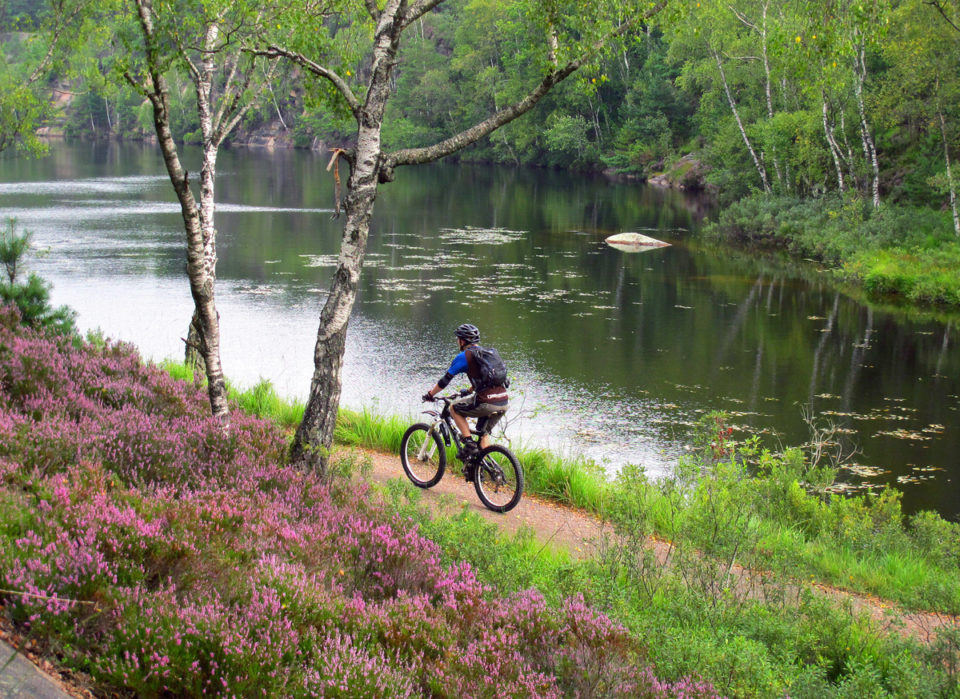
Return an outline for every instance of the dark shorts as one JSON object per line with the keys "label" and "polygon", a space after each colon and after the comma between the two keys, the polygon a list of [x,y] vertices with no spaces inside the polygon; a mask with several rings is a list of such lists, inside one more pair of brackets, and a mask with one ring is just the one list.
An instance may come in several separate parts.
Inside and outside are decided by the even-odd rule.
{"label": "dark shorts", "polygon": [[453,409],[459,414],[466,417],[474,417],[478,418],[477,425],[477,431],[483,434],[490,434],[492,430],[504,415],[508,407],[508,402],[500,404],[482,403],[476,405],[466,404],[453,406]]}

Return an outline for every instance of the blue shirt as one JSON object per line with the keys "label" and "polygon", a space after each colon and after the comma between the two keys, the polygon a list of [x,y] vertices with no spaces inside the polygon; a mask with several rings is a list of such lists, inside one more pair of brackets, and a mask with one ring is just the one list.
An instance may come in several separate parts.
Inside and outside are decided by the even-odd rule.
{"label": "blue shirt", "polygon": [[468,371],[468,364],[465,351],[463,351],[456,355],[447,372],[452,377]]}

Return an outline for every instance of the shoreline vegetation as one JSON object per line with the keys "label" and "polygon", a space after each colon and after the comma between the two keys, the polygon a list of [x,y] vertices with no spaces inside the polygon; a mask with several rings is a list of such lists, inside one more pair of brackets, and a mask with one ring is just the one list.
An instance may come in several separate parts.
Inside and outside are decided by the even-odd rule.
{"label": "shoreline vegetation", "polygon": [[[185,367],[146,365],[130,345],[26,329],[9,306],[0,312],[0,618],[57,663],[85,674],[97,692],[132,691],[141,696],[322,693],[326,696],[487,696],[491,686],[512,697],[716,697],[959,696],[960,627],[946,623],[924,639],[905,636],[819,595],[790,592],[798,582],[849,579],[845,587],[881,590],[908,607],[955,612],[960,555],[959,527],[929,512],[904,520],[896,493],[828,499],[809,492],[832,479],[831,468],[807,462],[797,450],[780,456],[731,442],[720,416],[714,416],[695,455],[668,478],[652,481],[632,467],[608,484],[586,462],[571,465],[543,452],[520,450],[532,491],[600,512],[616,533],[593,559],[578,561],[536,542],[528,531],[509,538],[468,510],[433,517],[418,501],[420,492],[401,479],[374,490],[346,477],[363,459],[341,457],[327,482],[285,466],[290,430],[300,408],[278,398],[266,382],[231,395],[236,412],[229,431],[211,416],[203,392]],[[405,420],[343,410],[337,442],[385,449],[398,440]],[[767,573],[749,593],[729,583],[733,563]],[[672,565],[659,565],[645,543],[654,532],[673,541]],[[824,573],[807,573],[812,560],[822,560]]]}
{"label": "shoreline vegetation", "polygon": [[[644,510],[644,526],[650,534],[671,541],[680,536],[706,551],[722,550],[742,536],[756,547],[754,560],[741,552],[739,564],[763,570],[767,559],[787,561],[798,581],[810,579],[856,593],[873,595],[901,604],[907,609],[960,614],[960,526],[926,510],[906,517],[900,509],[901,492],[888,487],[879,493],[841,495],[830,492],[840,464],[811,463],[810,453],[795,447],[778,454],[759,447],[756,439],[740,445],[732,441],[722,413],[708,415],[701,426],[698,453],[711,456],[688,459],[663,479],[650,479],[639,466],[628,465],[614,479],[608,479],[602,467],[587,458],[564,458],[544,449],[511,445],[525,471],[525,492],[608,519],[622,506],[625,497]],[[412,419],[370,411],[341,408],[334,442],[398,455],[401,438]],[[248,389],[229,388],[231,397],[242,412],[269,420],[287,432],[297,427],[303,404],[281,398],[265,380]],[[701,531],[692,523],[703,515],[696,508],[717,506],[715,500],[742,512],[725,512],[730,524],[745,527],[741,532]],[[179,380],[193,381],[189,367],[168,361],[162,367]],[[447,463],[456,463],[451,452]]]}
{"label": "shoreline vegetation", "polygon": [[839,282],[859,287],[874,301],[898,300],[919,309],[960,311],[960,239],[949,230],[949,213],[921,207],[887,205],[875,210],[864,200],[855,197],[827,196],[816,199],[802,199],[794,197],[752,195],[732,204],[719,213],[717,219],[706,226],[704,235],[753,251],[777,250],[786,252],[792,258],[827,267]]}

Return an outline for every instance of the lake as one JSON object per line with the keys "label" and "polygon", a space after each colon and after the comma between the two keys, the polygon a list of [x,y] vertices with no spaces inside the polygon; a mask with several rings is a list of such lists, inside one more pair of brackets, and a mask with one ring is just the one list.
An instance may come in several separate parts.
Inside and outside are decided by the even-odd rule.
{"label": "lake", "polygon": [[[905,509],[932,508],[953,519],[960,513],[960,358],[957,321],[915,321],[900,313],[864,305],[834,290],[825,273],[797,272],[701,242],[696,231],[707,208],[695,198],[634,183],[552,171],[444,164],[398,170],[396,181],[381,188],[345,358],[343,403],[412,417],[422,409],[418,397],[442,375],[456,351],[453,329],[471,321],[506,360],[513,380],[507,435],[513,442],[593,457],[612,474],[624,463],[640,463],[652,474],[664,473],[690,446],[692,425],[711,409],[728,411],[737,438],[758,431],[770,446],[800,444],[810,437],[805,415],[834,424],[846,446],[858,452],[840,478],[854,488],[893,484],[904,492]],[[0,214],[15,217],[45,252],[30,267],[53,284],[53,301],[77,309],[79,326],[135,343],[147,359],[180,358],[192,306],[186,279],[183,222],[157,150],[146,144],[52,144],[50,156],[34,161],[8,155],[0,159]],[[218,306],[222,317],[224,371],[235,383],[248,386],[265,377],[290,398],[307,395],[319,312],[337,259],[343,220],[333,220],[333,182],[322,153],[235,149],[222,152],[217,172]],[[622,231],[641,231],[673,246],[633,255],[606,246],[603,238]],[[186,151],[185,165],[197,173],[199,154]]]}

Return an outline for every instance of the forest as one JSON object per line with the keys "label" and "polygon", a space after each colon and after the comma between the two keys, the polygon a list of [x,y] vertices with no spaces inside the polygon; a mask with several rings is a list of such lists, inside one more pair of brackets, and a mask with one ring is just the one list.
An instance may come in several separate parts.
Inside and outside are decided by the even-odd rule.
{"label": "forest", "polygon": [[[959,142],[956,116],[960,111],[960,17],[956,1],[934,0],[855,2],[779,2],[748,0],[735,3],[713,2],[680,3],[606,48],[596,61],[551,93],[528,118],[512,123],[459,157],[470,160],[579,169],[602,169],[645,177],[668,171],[714,188],[725,203],[754,192],[809,197],[851,192],[873,204],[910,204],[950,210],[957,227],[954,177],[950,163]],[[528,3],[491,0],[455,0],[422,17],[403,46],[392,86],[395,93],[385,120],[384,139],[389,147],[416,147],[463,129],[482,115],[515,99],[533,74],[543,70],[527,48],[538,42]],[[39,69],[42,76],[28,85],[51,109],[36,108],[34,126],[52,123],[72,138],[145,138],[154,134],[147,102],[122,76],[115,58],[123,43],[123,28],[102,25],[40,67],[51,38],[35,31],[53,18],[43,4],[7,0],[0,15],[4,41],[5,112],[14,100],[27,101],[12,88]],[[348,145],[350,129],[342,110],[337,111],[295,66],[277,70],[232,139],[240,144],[268,132],[291,146]],[[171,69],[173,113],[182,121],[173,130],[197,141],[199,126],[188,74]],[[369,69],[345,42],[336,48],[348,78]],[[332,7],[318,20],[325,29],[346,20]],[[691,161],[690,156],[707,171],[688,174]],[[6,138],[15,117],[5,113],[4,130]],[[32,144],[27,135],[17,145]]]}
{"label": "forest", "polygon": [[[547,93],[531,112],[449,157],[472,161],[607,172],[710,193],[723,209],[711,230],[722,239],[757,248],[779,247],[826,264],[871,294],[927,305],[960,305],[960,286],[950,271],[960,259],[955,164],[960,137],[960,4],[953,0],[891,0],[823,2],[754,0],[661,3],[647,20],[637,16],[642,4],[597,0],[584,9],[583,18],[602,18],[590,31],[566,20],[560,57],[620,23],[625,29],[597,50],[589,62]],[[144,62],[131,47],[132,4],[62,0],[49,5],[7,0],[0,11],[3,46],[0,149],[43,150],[37,132],[75,139],[155,139],[150,101],[130,77]],[[400,44],[382,127],[386,149],[418,148],[459,132],[523,96],[525,87],[549,71],[550,54],[541,49],[546,28],[563,3],[516,0],[454,0],[431,5]],[[227,13],[218,53],[236,49],[245,92],[237,121],[222,142],[321,149],[352,146],[351,116],[331,85],[311,78],[309,64],[283,58],[317,56],[349,85],[362,90],[372,62],[361,50],[366,30],[355,21],[359,3],[328,2],[238,4]],[[172,135],[183,143],[203,142],[190,63],[166,58]],[[185,1],[165,10],[170,16],[189,17],[201,4]],[[211,94],[230,90],[225,72],[211,79]],[[197,29],[185,23],[178,42]]]}

